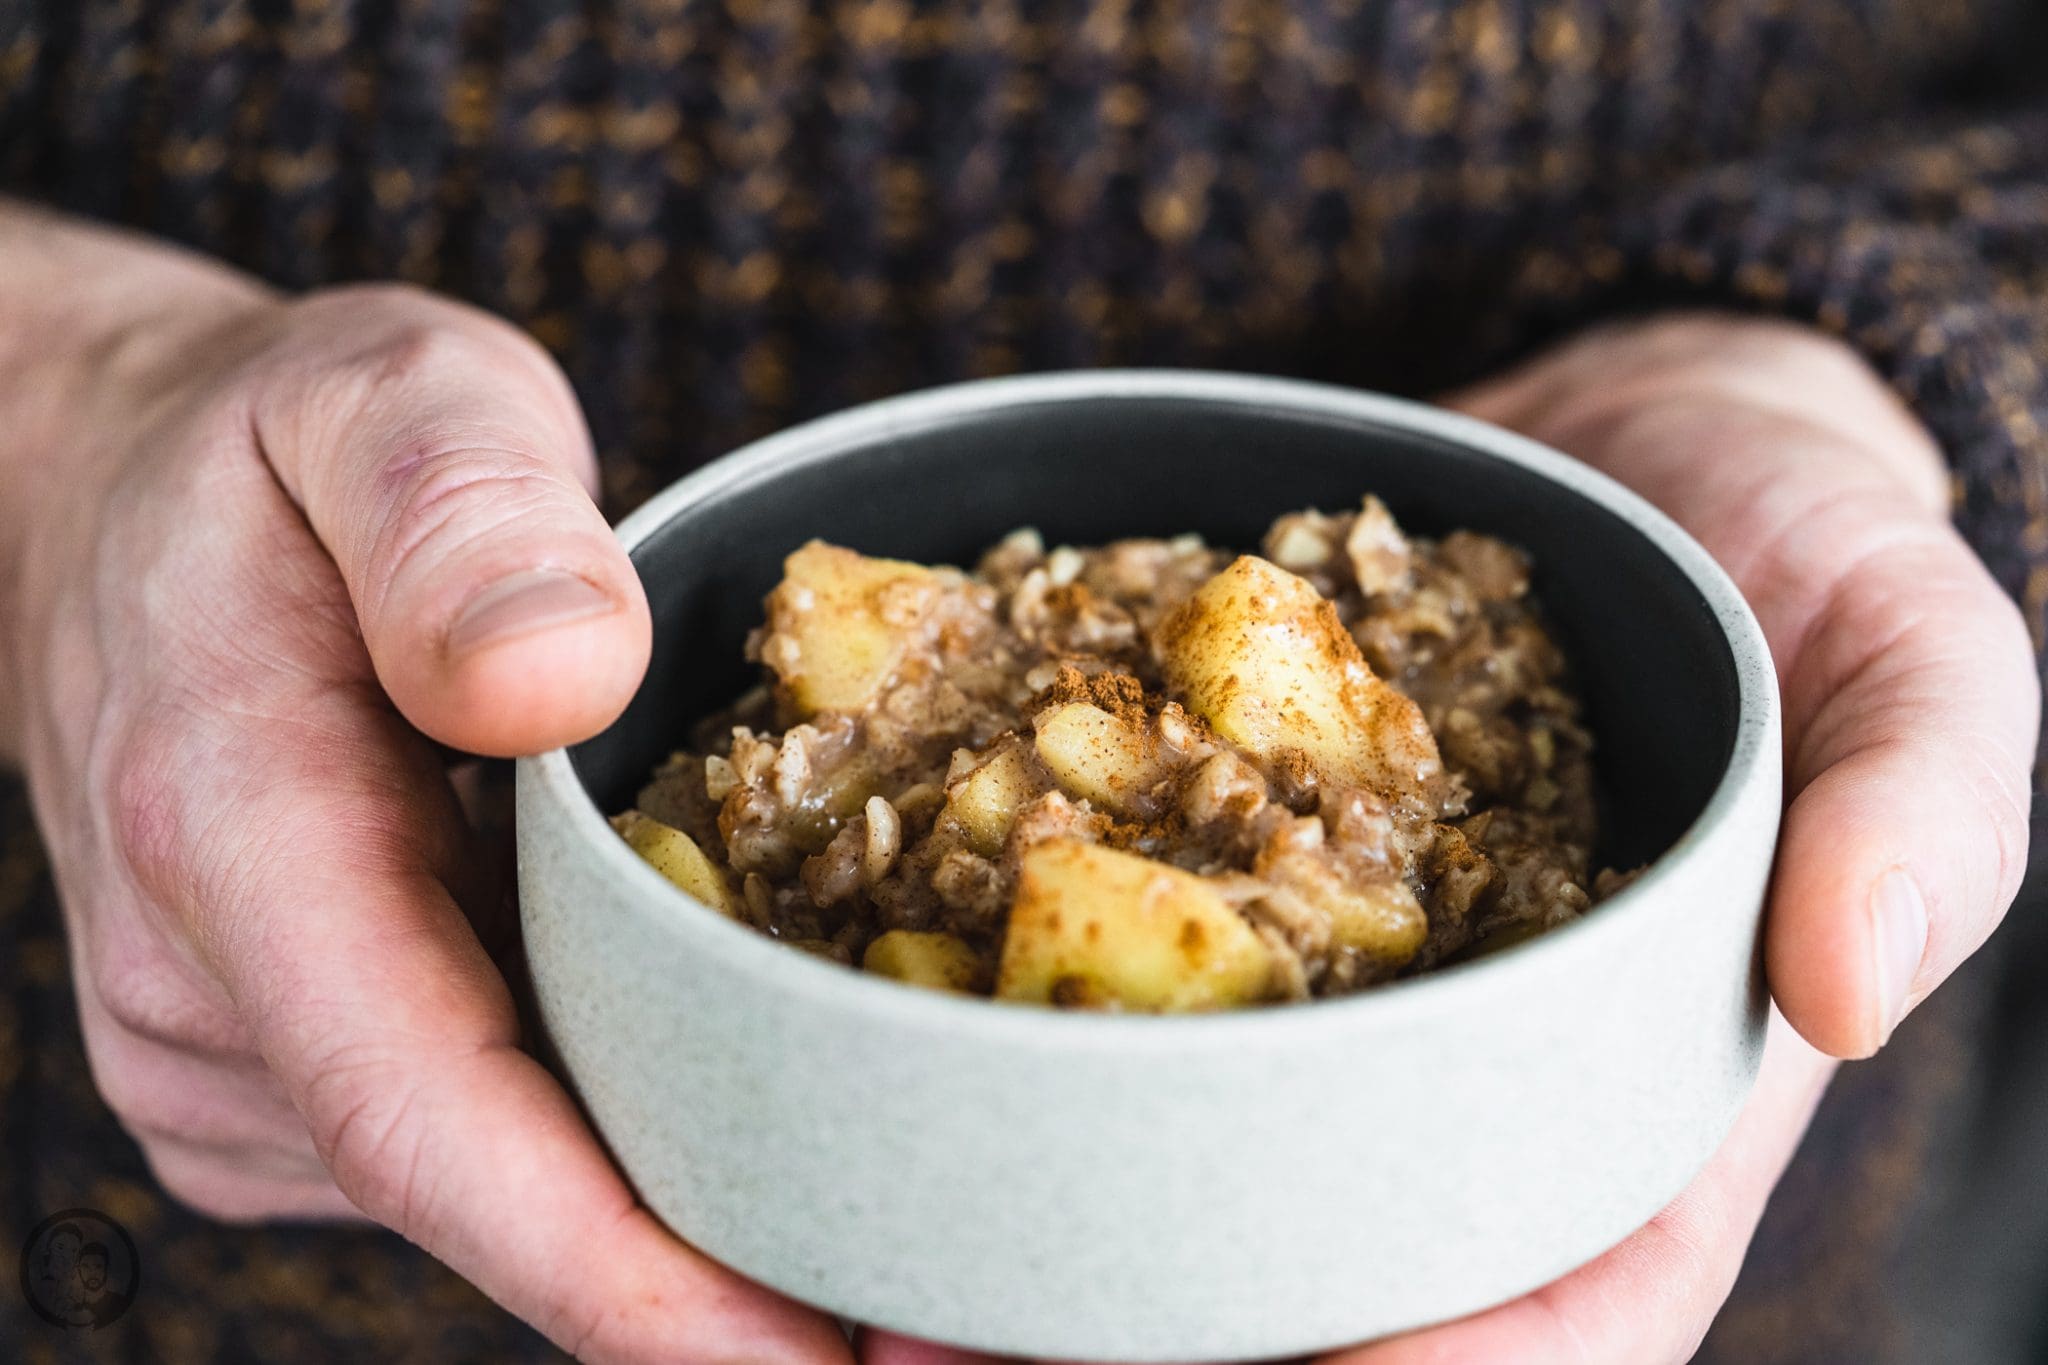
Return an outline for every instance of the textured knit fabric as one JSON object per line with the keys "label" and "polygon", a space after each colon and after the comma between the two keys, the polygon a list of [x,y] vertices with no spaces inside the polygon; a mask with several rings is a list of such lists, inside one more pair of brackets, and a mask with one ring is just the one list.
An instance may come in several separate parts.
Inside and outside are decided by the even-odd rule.
{"label": "textured knit fabric", "polygon": [[[1899,387],[1954,460],[1961,522],[2040,632],[2048,585],[2048,35],[2028,0],[596,0],[0,0],[0,188],[189,243],[291,288],[378,277],[414,280],[505,313],[557,352],[591,415],[614,513],[743,438],[861,399],[955,378],[1057,366],[1135,363],[1261,369],[1419,394],[1473,377],[1579,325],[1618,313],[1697,303],[1793,316],[1849,338]],[[138,1235],[148,1279],[113,1346],[137,1360],[505,1359],[547,1351],[430,1263],[381,1234],[216,1230],[167,1205],[92,1094],[74,1027],[59,920],[22,800],[0,799],[0,1231],[79,1202],[112,1211]],[[1706,1358],[1741,1362],[1930,1360],[1911,1308],[1919,1192],[1934,1187],[1984,1081],[1976,1030],[2010,969],[1991,958],[1935,998],[1880,1061],[1845,1074],[1775,1207]],[[57,1349],[0,1309],[0,1358]]]}

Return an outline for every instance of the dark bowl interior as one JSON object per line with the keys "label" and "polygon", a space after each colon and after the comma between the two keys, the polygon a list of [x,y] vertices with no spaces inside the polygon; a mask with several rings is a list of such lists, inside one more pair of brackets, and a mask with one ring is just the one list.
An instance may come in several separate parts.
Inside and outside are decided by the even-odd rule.
{"label": "dark bowl interior", "polygon": [[1566,647],[1587,700],[1606,812],[1599,862],[1626,868],[1657,857],[1697,818],[1725,770],[1737,731],[1738,693],[1734,660],[1712,612],[1685,575],[1623,518],[1540,475],[1450,440],[1373,423],[1265,405],[1108,396],[1003,408],[906,427],[839,453],[766,467],[681,511],[633,553],[652,605],[656,641],[649,675],[629,709],[611,728],[572,751],[576,771],[605,812],[625,807],[654,764],[683,742],[693,721],[730,701],[756,678],[741,649],[788,552],[814,535],[882,556],[967,565],[1008,530],[1032,524],[1052,543],[1094,544],[1121,537],[1198,532],[1220,546],[1253,549],[1275,515],[1298,508],[1350,509],[1367,490],[1379,494],[1407,530],[1429,535],[1468,527],[1516,542],[1534,556],[1534,584]]}

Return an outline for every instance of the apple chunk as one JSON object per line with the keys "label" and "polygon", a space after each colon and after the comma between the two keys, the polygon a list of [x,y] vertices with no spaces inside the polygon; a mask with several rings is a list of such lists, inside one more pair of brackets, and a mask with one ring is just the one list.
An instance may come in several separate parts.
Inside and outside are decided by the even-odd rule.
{"label": "apple chunk", "polygon": [[996,995],[1012,1000],[1157,1012],[1197,1011],[1252,1003],[1269,996],[1273,974],[1272,950],[1209,883],[1196,875],[1131,854],[1068,838],[1053,838],[1032,846],[1022,854],[1019,879],[1000,964]]}
{"label": "apple chunk", "polygon": [[823,711],[858,711],[884,686],[899,667],[930,601],[935,575],[922,565],[867,556],[813,539],[785,559],[785,576],[767,599],[769,638],[763,654],[800,716],[808,717]]}
{"label": "apple chunk", "polygon": [[1427,915],[1406,882],[1395,876],[1368,882],[1353,882],[1309,852],[1287,851],[1276,855],[1262,854],[1253,868],[1255,875],[1294,894],[1328,919],[1332,940],[1394,970],[1409,962],[1426,942],[1429,928]]}
{"label": "apple chunk", "polygon": [[1035,748],[1041,760],[1067,793],[1089,800],[1095,807],[1125,816],[1142,817],[1151,813],[1153,789],[1172,773],[1172,765],[1161,755],[1159,742],[1137,726],[1088,703],[1066,703],[1050,709],[1036,720]]}
{"label": "apple chunk", "polygon": [[1442,767],[1435,740],[1417,705],[1372,673],[1332,606],[1306,581],[1259,557],[1242,556],[1207,582],[1162,625],[1157,641],[1168,685],[1223,736],[1266,761],[1280,762],[1288,749],[1299,752],[1323,781],[1371,789],[1386,795],[1430,795],[1440,786]]}
{"label": "apple chunk", "polygon": [[969,993],[986,986],[981,961],[965,941],[949,933],[891,930],[877,937],[865,951],[861,965],[868,972],[884,975],[909,984],[956,993]]}
{"label": "apple chunk", "polygon": [[615,817],[611,823],[632,849],[673,884],[720,913],[730,916],[735,914],[734,898],[723,873],[688,834],[633,809]]}
{"label": "apple chunk", "polygon": [[1014,747],[1003,747],[978,768],[950,786],[943,814],[959,824],[973,852],[991,859],[1000,854],[1019,810],[1043,792],[1043,779],[1034,776],[1026,754]]}

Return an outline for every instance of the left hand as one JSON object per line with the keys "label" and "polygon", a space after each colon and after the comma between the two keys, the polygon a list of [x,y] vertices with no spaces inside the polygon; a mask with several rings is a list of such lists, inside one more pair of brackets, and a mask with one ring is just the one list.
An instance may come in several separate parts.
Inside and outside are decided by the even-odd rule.
{"label": "left hand", "polygon": [[[1326,1357],[1325,1365],[1443,1365],[1511,1360],[1520,1365],[1639,1365],[1688,1359],[1730,1290],[1769,1194],[1792,1156],[1835,1063],[1875,1053],[1906,1014],[1984,941],[2011,902],[2023,871],[2039,694],[2028,638],[2017,612],[1948,523],[1946,471],[1931,439],[1865,365],[1842,345],[1788,324],[1679,315],[1597,330],[1450,401],[1450,405],[1545,441],[1598,467],[1657,503],[1704,543],[1745,592],[1774,650],[1785,702],[1787,807],[1764,930],[1767,974],[1775,1005],[1760,1082],[1723,1146],[1684,1193],[1624,1243],[1561,1279],[1498,1309]],[[867,1365],[968,1365],[985,1357],[872,1333],[862,1348]]]}

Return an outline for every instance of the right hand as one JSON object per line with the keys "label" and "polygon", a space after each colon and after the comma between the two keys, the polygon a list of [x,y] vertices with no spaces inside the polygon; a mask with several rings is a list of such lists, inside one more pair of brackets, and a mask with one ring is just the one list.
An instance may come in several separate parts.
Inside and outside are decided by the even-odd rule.
{"label": "right hand", "polygon": [[[38,398],[0,426],[0,478],[15,599],[0,606],[0,662],[17,686],[4,740],[22,759],[66,911],[84,1038],[97,1085],[173,1196],[225,1220],[364,1214],[407,1235],[574,1354],[597,1360],[839,1362],[850,1356],[835,1325],[716,1266],[675,1239],[637,1202],[562,1088],[520,1045],[511,994],[465,914],[477,853],[430,738],[481,755],[535,752],[595,733],[624,707],[649,657],[650,619],[635,574],[590,497],[595,463],[572,390],[547,357],[515,329],[473,310],[398,287],[356,287],[282,302],[246,282],[150,247],[88,241],[95,295],[151,300],[74,348],[64,335],[37,337]],[[107,270],[130,272],[123,289],[99,289]]]}

